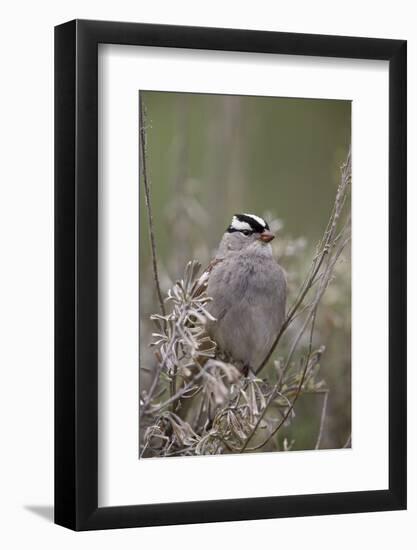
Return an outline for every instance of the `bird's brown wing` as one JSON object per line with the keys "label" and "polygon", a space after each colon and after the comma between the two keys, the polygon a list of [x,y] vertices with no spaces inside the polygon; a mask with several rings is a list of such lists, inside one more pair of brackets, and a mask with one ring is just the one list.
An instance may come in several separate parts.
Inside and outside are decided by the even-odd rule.
{"label": "bird's brown wing", "polygon": [[193,292],[194,296],[197,297],[201,295],[207,288],[208,283],[210,274],[215,267],[224,260],[220,258],[214,258],[208,265],[198,280],[195,285],[195,289]]}

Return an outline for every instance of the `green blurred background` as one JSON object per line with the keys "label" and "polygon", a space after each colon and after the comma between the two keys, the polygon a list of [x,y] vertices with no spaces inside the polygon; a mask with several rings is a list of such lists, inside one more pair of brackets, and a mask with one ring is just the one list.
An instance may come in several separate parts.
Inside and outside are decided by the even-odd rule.
{"label": "green blurred background", "polygon": [[[309,266],[317,243],[326,226],[334,200],[342,164],[347,157],[351,136],[351,101],[214,95],[142,91],[147,139],[147,170],[151,183],[152,202],[162,286],[165,291],[181,276],[187,260],[196,259],[204,265],[210,260],[223,233],[234,213],[249,212],[265,217],[277,234],[274,244],[274,254],[287,272],[289,285],[289,305]],[[337,448],[343,446],[350,434],[351,415],[350,338],[350,254],[348,249],[337,267],[335,279],[325,296],[318,314],[315,345],[326,345],[320,373],[329,391],[328,409],[322,443],[322,448]],[[140,287],[141,363],[151,364],[153,360],[147,345],[151,338],[150,314],[158,310],[152,279],[145,204],[141,185],[140,206]],[[322,395],[304,395],[296,406],[296,416],[289,426],[280,432],[279,437],[294,441],[293,450],[314,448],[320,418]],[[285,354],[295,325],[276,352],[276,358]],[[139,383],[145,387],[149,382],[143,372]],[[262,376],[274,376],[266,368]]]}

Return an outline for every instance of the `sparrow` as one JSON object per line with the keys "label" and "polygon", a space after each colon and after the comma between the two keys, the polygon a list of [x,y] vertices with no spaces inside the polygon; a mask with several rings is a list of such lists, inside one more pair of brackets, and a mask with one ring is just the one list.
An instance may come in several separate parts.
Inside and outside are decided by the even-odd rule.
{"label": "sparrow", "polygon": [[207,327],[210,337],[216,342],[218,350],[224,354],[233,362],[240,364],[244,373],[257,370],[270,350],[277,335],[284,321],[285,314],[287,287],[285,273],[274,258],[270,242],[276,237],[270,230],[268,223],[262,218],[253,214],[244,213],[234,215],[220,242],[215,258],[209,265],[202,277],[206,286],[208,295],[212,300],[209,305],[209,311],[215,320],[210,322]]}

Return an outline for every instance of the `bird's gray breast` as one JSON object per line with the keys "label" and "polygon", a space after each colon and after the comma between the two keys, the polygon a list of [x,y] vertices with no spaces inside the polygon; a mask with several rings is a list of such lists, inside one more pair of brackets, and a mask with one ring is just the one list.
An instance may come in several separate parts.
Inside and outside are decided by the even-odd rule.
{"label": "bird's gray breast", "polygon": [[262,361],[269,350],[284,320],[286,295],[286,284],[284,272],[272,257],[247,258],[231,259],[226,258],[215,267],[210,275],[208,286],[208,294],[213,300],[210,306],[210,311],[217,320],[209,327],[209,331],[221,350],[231,355],[234,360],[239,361],[252,368],[256,368]]}

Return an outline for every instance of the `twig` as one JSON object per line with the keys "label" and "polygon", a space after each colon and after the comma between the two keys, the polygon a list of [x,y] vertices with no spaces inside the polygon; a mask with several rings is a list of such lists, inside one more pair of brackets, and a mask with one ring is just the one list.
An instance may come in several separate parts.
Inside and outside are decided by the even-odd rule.
{"label": "twig", "polygon": [[155,370],[155,374],[145,400],[144,400],[143,404],[140,408],[139,418],[141,419],[145,413],[149,405],[154,397],[153,395],[157,387],[161,373],[166,361],[161,361],[158,365]]}
{"label": "twig", "polygon": [[351,153],[349,149],[347,159],[341,170],[341,179],[330,217],[322,238],[317,247],[317,253],[314,258],[308,274],[303,284],[300,289],[297,297],[277,335],[270,349],[261,364],[256,371],[256,375],[265,367],[277,346],[283,334],[295,318],[298,310],[303,303],[305,298],[309,291],[321,276],[319,273],[325,259],[329,254],[332,243],[335,244],[346,228],[347,224],[342,229],[340,234],[335,236],[338,220],[345,204],[347,188],[351,180]]}
{"label": "twig", "polygon": [[276,397],[279,384],[279,382],[277,382],[265,406],[250,433],[239,451],[241,454],[245,451],[250,441],[256,432],[261,422],[265,415],[267,410],[275,398]]}
{"label": "twig", "polygon": [[[322,297],[330,282],[334,266],[350,238],[348,235],[343,241],[339,241],[339,245],[333,256],[328,256],[325,269],[321,281],[311,308],[301,328],[293,342],[285,364],[282,370],[278,384],[283,378],[291,363],[291,360],[296,348],[310,321],[311,323],[308,352],[301,378],[294,398],[290,406],[278,424],[264,442],[248,450],[249,451],[257,450],[264,446],[279,430],[285,422],[291,413],[301,393],[302,388],[307,372],[310,360],[312,349],[312,343],[315,321],[318,307]],[[255,428],[251,432],[242,448],[241,452],[247,449],[248,442],[254,435],[259,423],[258,421]],[[269,400],[261,416],[265,416],[266,409],[270,404]]]}
{"label": "twig", "polygon": [[[154,233],[152,209],[150,191],[146,165],[146,133],[145,114],[143,104],[142,95],[140,94],[139,100],[140,122],[140,144],[141,160],[143,179],[145,194],[145,201],[147,212],[148,226],[148,230],[151,248],[153,274],[155,286],[159,303],[159,307],[162,315],[165,316],[166,313],[159,280],[156,245],[156,241]],[[173,375],[170,384],[170,390],[171,394],[175,394],[176,388],[176,366],[173,367]],[[158,378],[162,368],[159,368],[156,373],[156,378]]]}
{"label": "twig", "polygon": [[202,378],[206,372],[206,366],[201,368],[200,372],[195,375],[192,380],[182,387],[174,394],[168,399],[156,408],[152,410],[152,414],[154,415],[158,413],[167,406],[171,404],[175,405],[179,399],[185,395],[190,389],[194,387],[196,382]]}
{"label": "twig", "polygon": [[[305,364],[299,384],[295,395],[293,400],[285,413],[276,427],[262,443],[250,449],[251,452],[259,449],[263,447],[279,430],[285,422],[293,410],[296,402],[300,396],[308,368],[311,355],[312,347],[312,338],[314,330],[315,321],[316,317],[316,311],[315,309],[313,316],[306,319],[306,324],[311,320],[311,324],[309,346],[309,350],[306,359]],[[299,332],[298,339],[299,339],[304,330]],[[255,434],[252,432],[249,437],[247,441]],[[246,442],[245,449],[247,445]]]}
{"label": "twig", "polygon": [[[176,337],[176,327],[174,326],[168,346],[163,358],[158,364],[153,381],[149,390],[146,398],[140,410],[140,419],[143,416],[152,400],[154,399],[154,393],[157,387],[162,370],[164,369],[170,356],[171,351],[175,345]],[[180,317],[179,322],[182,322],[186,315],[187,314],[183,312],[182,316]],[[172,392],[172,383],[171,385],[171,395],[175,394],[176,391]]]}
{"label": "twig", "polygon": [[[350,238],[349,235],[339,246],[339,247],[332,258],[328,257],[327,263],[321,282],[311,306],[309,313],[297,337],[294,341],[290,351],[289,358],[291,358],[301,338],[307,327],[309,319],[316,315],[317,309],[323,295],[329,285],[334,267]],[[290,367],[290,362],[288,358],[281,372],[281,381]],[[310,341],[312,337],[312,333],[310,333]],[[311,340],[310,342],[310,349],[311,347]]]}
{"label": "twig", "polygon": [[322,410],[321,414],[319,431],[315,447],[315,450],[318,450],[320,448],[321,438],[322,440],[323,431],[326,415],[327,405],[329,392],[325,390],[323,398]]}
{"label": "twig", "polygon": [[145,194],[145,202],[147,211],[148,225],[148,229],[151,248],[153,275],[161,313],[165,316],[165,309],[159,280],[157,258],[156,244],[153,226],[153,219],[149,183],[146,166],[146,139],[145,116],[143,106],[142,96],[140,95],[139,101],[140,119],[140,144],[141,160],[143,179]]}

